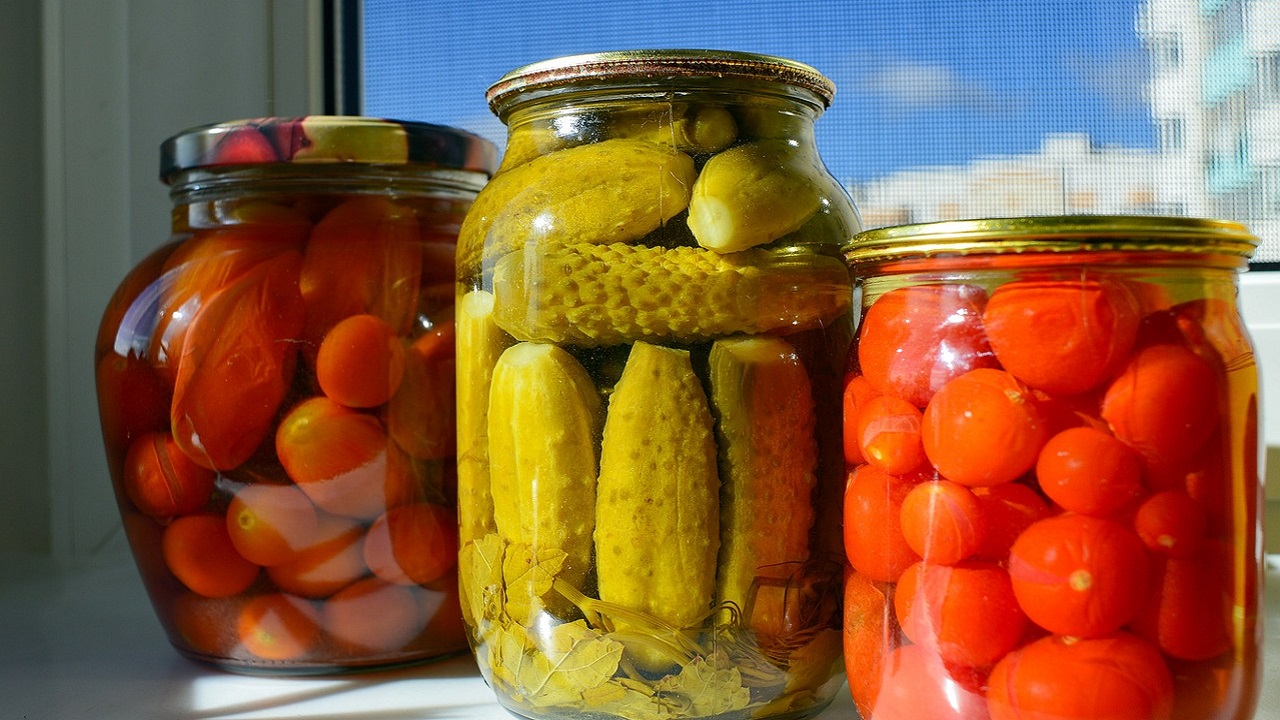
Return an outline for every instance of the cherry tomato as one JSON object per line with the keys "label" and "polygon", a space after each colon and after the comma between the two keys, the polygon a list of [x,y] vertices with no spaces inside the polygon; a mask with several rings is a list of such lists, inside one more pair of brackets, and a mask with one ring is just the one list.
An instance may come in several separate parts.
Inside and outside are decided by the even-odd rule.
{"label": "cherry tomato", "polygon": [[174,645],[210,658],[229,658],[236,652],[239,641],[236,632],[236,622],[245,601],[243,594],[219,598],[209,598],[196,593],[184,592],[173,599],[170,609],[170,633]]}
{"label": "cherry tomato", "polygon": [[935,392],[951,379],[977,367],[994,367],[996,362],[983,330],[981,318],[986,301],[986,292],[977,286],[953,285],[921,285],[893,289],[875,300],[862,319],[857,348],[857,355],[860,371],[880,393],[894,395],[923,408]]}
{"label": "cherry tomato", "polygon": [[388,458],[390,444],[385,431],[376,417],[349,408],[323,396],[316,396],[303,401],[289,410],[277,428],[275,442],[277,455],[289,476],[311,499],[318,507],[335,514],[366,520],[373,519],[388,509],[412,500],[415,490],[404,473],[390,472]]}
{"label": "cherry tomato", "polygon": [[849,686],[855,704],[863,717],[869,717],[880,689],[885,656],[896,647],[896,632],[890,612],[892,597],[884,585],[873,582],[850,567],[846,567],[843,610],[843,650]]}
{"label": "cherry tomato", "polygon": [[175,577],[194,592],[207,597],[225,597],[237,594],[247,589],[258,576],[260,569],[258,565],[240,555],[232,543],[227,531],[225,519],[221,515],[209,514],[195,514],[177,518],[165,528],[161,541],[162,553],[166,564]]}
{"label": "cherry tomato", "polygon": [[969,486],[990,486],[1012,481],[1032,468],[1048,436],[1047,421],[1031,393],[1012,375],[1002,370],[979,368],[953,379],[941,388],[930,401],[923,415],[923,443],[926,454],[941,475],[950,480]]}
{"label": "cherry tomato", "polygon": [[983,314],[983,322],[990,344],[1003,368],[1029,386],[1054,394],[1072,395],[1092,389],[1113,376],[1135,345],[1140,318],[1140,307],[1126,285],[1110,281],[1080,280],[1023,280],[1006,283],[993,292]]}
{"label": "cherry tomato", "polygon": [[279,565],[295,561],[301,552],[326,539],[320,535],[320,525],[315,507],[310,500],[296,485],[247,484],[237,489],[229,504],[224,523],[236,550],[244,557],[257,564],[266,566]]}
{"label": "cherry tomato", "polygon": [[1187,557],[1197,552],[1204,542],[1208,524],[1207,517],[1199,504],[1183,490],[1167,490],[1152,495],[1141,503],[1134,517],[1134,526],[1139,536],[1151,551],[1172,557]]}
{"label": "cherry tomato", "polygon": [[1054,637],[1041,639],[1012,652],[997,664],[989,678],[988,703],[991,720],[1165,720],[1171,716],[1174,694],[1173,677],[1158,651],[1146,641],[1126,633],[1121,632],[1102,637],[1089,639]]}
{"label": "cherry tomato", "polygon": [[112,353],[106,355],[100,360],[96,369],[96,387],[99,399],[99,413],[104,442],[108,457],[117,458],[143,433],[167,429],[170,395],[159,376],[144,358],[130,352],[124,356]]}
{"label": "cherry tomato", "polygon": [[421,588],[390,583],[376,577],[368,577],[339,591],[327,599],[322,607],[324,629],[337,645],[349,652],[362,655],[392,652],[403,648],[424,630],[426,624],[425,591]]}
{"label": "cherry tomato", "polygon": [[332,327],[320,345],[316,361],[316,378],[321,389],[328,397],[348,407],[371,408],[385,403],[394,393],[403,375],[405,349],[391,327],[379,317],[367,314],[349,316]]}
{"label": "cherry tomato", "polygon": [[1069,513],[1038,521],[1026,529],[1014,543],[1010,551],[1009,571],[1018,603],[1031,620],[1053,633],[1085,637],[1101,636],[1117,630],[1132,618],[1143,601],[1149,570],[1144,545],[1132,530],[1113,520]]}
{"label": "cherry tomato", "polygon": [[858,437],[858,419],[861,408],[869,401],[880,395],[863,375],[850,375],[846,379],[843,394],[843,443],[845,462],[849,465],[857,465],[866,461],[862,454]]}
{"label": "cherry tomato", "polygon": [[157,518],[165,518],[194,512],[204,506],[213,491],[216,474],[192,461],[177,445],[168,432],[153,432],[139,436],[130,446],[125,458],[123,480],[124,489],[129,500],[142,512]]}
{"label": "cherry tomato", "polygon": [[300,259],[297,253],[285,253],[256,265],[204,303],[191,323],[179,362],[170,416],[174,437],[183,451],[196,462],[211,469],[228,470],[246,461],[270,434],[278,410],[291,382],[303,310],[297,282]]}
{"label": "cherry tomato", "polygon": [[1131,626],[1136,633],[1152,641],[1168,656],[1185,660],[1204,660],[1221,655],[1232,647],[1232,618],[1231,555],[1225,542],[1205,543],[1199,552],[1187,557],[1162,557],[1155,562],[1153,589]]}
{"label": "cherry tomato", "polygon": [[1092,427],[1084,426],[1064,430],[1049,439],[1038,456],[1035,473],[1042,492],[1061,507],[1069,511],[1098,516],[1107,516],[1136,501],[1144,492],[1140,458],[1134,451],[1107,432]]}
{"label": "cherry tomato", "polygon": [[977,558],[1003,563],[1008,559],[1010,549],[1017,537],[1028,527],[1037,521],[1051,516],[1053,512],[1041,496],[1034,489],[1019,483],[1007,483],[998,486],[974,488],[973,492],[980,505],[984,524],[983,540],[977,554]]}
{"label": "cherry tomato", "polygon": [[1221,386],[1219,376],[1208,362],[1181,345],[1157,344],[1138,350],[1108,388],[1104,397],[1101,414],[1111,427],[1116,437],[1135,449],[1147,463],[1176,463],[1193,457],[1203,446],[1218,426],[1221,413],[1218,404]]}
{"label": "cherry tomato", "polygon": [[255,597],[243,607],[237,621],[237,631],[244,649],[253,655],[266,660],[280,661],[301,659],[318,646],[321,637],[319,612],[311,602],[305,599],[283,593],[270,593]]}
{"label": "cherry tomato", "polygon": [[877,720],[987,720],[988,714],[980,677],[973,669],[948,667],[936,654],[919,645],[905,645],[896,649],[885,658],[883,682],[872,711],[867,717]]}
{"label": "cherry tomato", "polygon": [[456,390],[455,380],[456,368],[454,352],[455,325],[451,322],[437,326],[427,333],[415,339],[406,352],[404,375],[397,391],[388,404],[384,415],[388,432],[400,447],[413,457],[421,459],[441,459],[453,456],[456,452],[457,433],[455,404]]}
{"label": "cherry tomato", "polygon": [[856,433],[861,453],[866,460],[891,474],[905,474],[918,468],[926,462],[921,436],[922,412],[909,402],[896,397],[883,395],[871,399],[859,409],[856,421]]}
{"label": "cherry tomato", "polygon": [[1008,572],[995,564],[969,561],[952,566],[918,563],[904,571],[897,585],[894,601],[896,616],[904,633],[913,642],[934,652],[946,663],[969,667],[989,667],[1015,647],[1023,637],[1028,619],[1016,602]]}
{"label": "cherry tomato", "polygon": [[268,567],[265,573],[279,589],[293,594],[311,598],[324,598],[349,585],[369,572],[363,560],[363,546],[364,528],[354,521],[336,516],[326,515],[318,520],[317,534],[318,540],[310,546],[299,550],[289,562]]}
{"label": "cherry tomato", "polygon": [[844,510],[844,544],[847,558],[853,567],[873,581],[894,582],[906,568],[921,559],[907,543],[902,533],[900,517],[903,500],[919,480],[893,476],[871,465],[862,465],[851,474],[846,488]]}
{"label": "cherry tomato", "polygon": [[986,524],[980,501],[969,488],[946,480],[924,481],[910,490],[904,499],[900,519],[904,538],[913,551],[929,563],[952,565],[975,554],[983,546]]}
{"label": "cherry tomato", "polygon": [[429,503],[416,503],[391,509],[375,521],[368,530],[364,544],[364,561],[375,575],[394,584],[425,584],[434,581],[456,566],[459,547],[456,513],[452,509]]}
{"label": "cherry tomato", "polygon": [[418,221],[411,208],[384,197],[364,196],[345,201],[328,212],[316,225],[307,244],[300,283],[307,311],[304,337],[308,345],[306,356],[312,358],[322,339],[331,327],[346,317],[367,313],[380,317],[392,327],[397,335],[408,334],[415,315],[421,276],[422,256]]}

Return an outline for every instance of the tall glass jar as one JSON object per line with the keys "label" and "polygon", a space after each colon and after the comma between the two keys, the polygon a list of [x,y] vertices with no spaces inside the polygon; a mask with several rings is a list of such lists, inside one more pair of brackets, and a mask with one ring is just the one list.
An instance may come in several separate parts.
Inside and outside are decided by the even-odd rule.
{"label": "tall glass jar", "polygon": [[453,340],[454,254],[457,232],[467,209],[497,163],[495,146],[455,128],[365,118],[313,116],[232,122],[187,130],[162,144],[161,176],[173,198],[170,241],[140,262],[125,278],[104,311],[95,351],[100,414],[108,462],[124,526],[150,599],[172,644],[184,655],[242,672],[306,673],[391,665],[466,651],[456,586],[456,486]]}
{"label": "tall glass jar", "polygon": [[1252,345],[1238,312],[1237,279],[1257,240],[1235,223],[1182,218],[1066,216],[948,222],[878,229],[855,236],[846,253],[861,292],[862,314],[844,397],[845,451],[850,470],[845,506],[845,547],[850,566],[845,589],[845,651],[852,696],[865,720],[913,718],[1016,719],[1246,720],[1253,715],[1260,686],[1262,556],[1258,376]]}
{"label": "tall glass jar", "polygon": [[814,143],[813,123],[832,99],[831,83],[812,68],[789,60],[732,52],[642,51],[567,57],[514,70],[488,89],[489,105],[510,129],[503,164],[469,213],[458,240],[459,497],[463,612],[481,671],[507,709],[530,718],[805,717],[825,707],[840,685],[840,378],[852,334],[851,283],[838,249],[860,226],[852,201],[824,167]]}

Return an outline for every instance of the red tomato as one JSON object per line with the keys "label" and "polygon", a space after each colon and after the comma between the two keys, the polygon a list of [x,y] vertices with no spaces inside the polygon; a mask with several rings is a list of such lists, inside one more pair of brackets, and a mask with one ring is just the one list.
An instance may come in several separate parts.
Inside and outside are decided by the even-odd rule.
{"label": "red tomato", "polygon": [[892,597],[883,585],[873,582],[850,567],[846,567],[843,610],[843,651],[849,686],[855,704],[863,717],[869,717],[879,692],[885,656],[897,646],[896,633],[891,613]]}
{"label": "red tomato", "polygon": [[278,410],[291,382],[303,309],[297,283],[300,255],[285,253],[257,265],[204,303],[189,327],[178,368],[170,416],[175,441],[196,462],[213,470],[229,470],[246,461],[270,434]]}
{"label": "red tomato", "polygon": [[1182,345],[1158,344],[1137,351],[1106,391],[1101,410],[1102,418],[1108,422],[1116,437],[1135,449],[1147,463],[1175,463],[1191,458],[1202,448],[1218,426],[1220,418],[1219,400],[1221,381],[1213,366]]}
{"label": "red tomato", "polygon": [[168,424],[169,390],[146,360],[130,351],[126,357],[112,353],[103,356],[96,369],[96,385],[103,438],[108,457],[117,458],[143,433],[167,429]]}
{"label": "red tomato", "polygon": [[328,397],[348,407],[371,408],[383,404],[393,395],[401,380],[404,370],[404,347],[390,326],[379,317],[367,314],[349,316],[334,325],[325,336],[319,347],[316,362],[316,378],[321,389]]}
{"label": "red tomato", "polygon": [[390,472],[388,460],[390,444],[381,424],[376,417],[349,408],[323,396],[317,396],[303,401],[289,410],[278,426],[275,441],[277,455],[289,476],[320,508],[335,514],[366,520],[373,519],[388,509],[409,501],[414,497],[414,490],[404,473]]}
{"label": "red tomato", "polygon": [[981,678],[971,669],[947,667],[934,653],[918,645],[906,645],[896,649],[885,659],[882,685],[871,714],[866,717],[879,720],[987,720],[988,712],[981,688]]}
{"label": "red tomato", "polygon": [[1134,517],[1134,526],[1139,536],[1151,551],[1173,557],[1186,557],[1198,552],[1205,539],[1208,523],[1205,511],[1186,492],[1179,490],[1168,490],[1151,495],[1139,506]]}
{"label": "red tomato", "polygon": [[989,678],[988,703],[991,720],[1166,720],[1171,716],[1174,693],[1173,678],[1158,651],[1144,640],[1123,632],[1092,639],[1049,637],[1036,641],[1011,653],[998,663]]}
{"label": "red tomato", "polygon": [[177,518],[165,528],[161,541],[164,560],[173,575],[195,593],[214,598],[231,596],[246,590],[258,576],[260,568],[254,563],[238,554],[228,535],[224,518],[220,515],[198,514]]}
{"label": "red tomato", "polygon": [[975,554],[982,547],[986,532],[986,524],[980,501],[969,488],[946,480],[925,481],[913,488],[904,499],[901,511],[901,529],[908,545],[927,562],[944,565],[952,565]]}
{"label": "red tomato", "polygon": [[289,562],[268,567],[266,571],[269,578],[280,590],[310,598],[320,598],[328,596],[349,585],[369,573],[363,559],[363,546],[364,528],[352,520],[326,514],[318,520],[317,533],[318,540],[310,546],[297,551]]}
{"label": "red tomato", "polygon": [[857,465],[866,461],[862,454],[858,437],[858,419],[860,410],[872,399],[880,395],[863,375],[848,375],[846,379],[843,394],[843,443],[845,462],[849,465]]}
{"label": "red tomato", "polygon": [[1065,430],[1051,437],[1040,452],[1035,469],[1037,481],[1043,493],[1065,510],[1091,515],[1107,516],[1134,502],[1143,494],[1142,469],[1139,457],[1133,450],[1108,433],[1095,428],[1084,426]]}
{"label": "red tomato", "polygon": [[970,561],[953,566],[918,563],[907,569],[900,577],[894,599],[896,615],[904,633],[913,642],[937,654],[945,663],[969,667],[989,667],[1018,645],[1027,627],[1027,619],[1015,599],[1009,574],[996,564]]}
{"label": "red tomato", "polygon": [[1140,318],[1140,307],[1127,286],[1116,282],[1080,279],[1076,280],[1025,280],[1006,283],[993,292],[983,314],[983,322],[990,344],[1003,368],[1031,387],[1054,394],[1073,395],[1092,389],[1114,375],[1135,344]]}
{"label": "red tomato", "polygon": [[1155,564],[1153,589],[1131,626],[1136,633],[1152,641],[1168,656],[1185,660],[1204,660],[1221,655],[1232,647],[1233,607],[1231,580],[1231,555],[1225,543],[1206,543],[1198,553],[1188,557],[1158,559]]}
{"label": "red tomato", "polygon": [[1009,571],[1018,603],[1031,620],[1053,633],[1085,637],[1097,637],[1117,630],[1132,618],[1143,601],[1149,571],[1145,548],[1134,532],[1116,521],[1077,514],[1064,514],[1035,522],[1020,535],[1010,550]]}
{"label": "red tomato", "polygon": [[441,459],[451,457],[456,453],[457,430],[456,421],[456,403],[455,325],[451,322],[436,327],[414,340],[406,352],[404,375],[396,393],[387,405],[385,419],[388,433],[405,452],[417,459]]}
{"label": "red tomato", "polygon": [[847,558],[855,570],[878,582],[894,582],[906,568],[921,559],[907,543],[902,533],[900,517],[903,500],[917,483],[917,479],[892,476],[871,465],[863,465],[851,474],[846,488],[844,510],[844,544]]}
{"label": "red tomato", "polygon": [[856,432],[862,454],[866,460],[891,474],[903,475],[917,469],[926,462],[921,436],[922,412],[906,401],[896,397],[883,395],[871,399],[860,408],[856,422]]}
{"label": "red tomato", "polygon": [[326,539],[320,535],[320,526],[315,506],[296,485],[249,484],[237,489],[228,507],[225,522],[231,541],[242,556],[260,565],[269,566],[289,563],[296,560],[301,552]]}
{"label": "red tomato", "polygon": [[980,505],[985,527],[981,546],[977,554],[977,558],[1003,563],[1008,560],[1009,550],[1018,536],[1028,527],[1037,521],[1051,516],[1053,512],[1041,496],[1028,486],[1018,483],[1007,483],[995,486],[974,488],[973,492]]}
{"label": "red tomato", "polygon": [[157,518],[165,518],[194,512],[204,506],[213,491],[216,473],[193,462],[177,445],[168,432],[153,432],[142,435],[130,445],[124,464],[123,484],[127,497],[142,512]]}
{"label": "red tomato", "polygon": [[239,642],[236,632],[236,621],[245,601],[243,594],[220,598],[210,598],[194,593],[183,593],[174,598],[170,608],[170,623],[168,629],[174,645],[211,658],[230,658],[236,652]]}
{"label": "red tomato", "polygon": [[942,387],[929,402],[923,417],[923,441],[925,452],[937,471],[947,479],[969,486],[990,486],[1012,481],[1032,468],[1048,436],[1047,421],[1031,393],[1012,375],[1001,370],[980,368],[955,378]]}
{"label": "red tomato", "polygon": [[859,331],[857,354],[860,371],[880,393],[898,396],[919,407],[923,407],[937,390],[950,380],[974,368],[995,366],[996,362],[983,331],[981,317],[986,301],[986,292],[977,286],[951,285],[911,286],[892,290],[879,297],[866,312]]}
{"label": "red tomato", "polygon": [[324,629],[338,646],[349,652],[364,655],[394,652],[403,648],[422,632],[426,625],[425,591],[418,587],[393,584],[376,577],[368,577],[344,588],[327,599],[322,607]]}
{"label": "red tomato", "polygon": [[410,207],[380,196],[362,196],[346,201],[329,211],[313,229],[306,248],[300,283],[307,310],[306,325],[303,335],[308,344],[307,357],[314,358],[314,352],[329,329],[346,317],[367,313],[380,317],[392,327],[397,335],[407,335],[415,318],[422,267],[422,251],[418,220]]}
{"label": "red tomato", "polygon": [[459,543],[456,513],[453,509],[429,503],[416,503],[391,509],[375,521],[368,530],[364,544],[365,563],[377,576],[389,582],[400,584],[427,584],[439,578],[456,566]]}
{"label": "red tomato", "polygon": [[282,593],[271,593],[253,598],[243,607],[237,621],[238,634],[245,650],[259,658],[276,661],[302,659],[318,646],[321,636],[318,611],[312,603],[305,599]]}

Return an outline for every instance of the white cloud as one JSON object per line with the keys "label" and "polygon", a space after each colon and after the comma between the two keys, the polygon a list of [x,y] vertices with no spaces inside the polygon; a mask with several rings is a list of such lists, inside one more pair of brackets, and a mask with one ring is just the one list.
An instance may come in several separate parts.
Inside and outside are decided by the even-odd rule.
{"label": "white cloud", "polygon": [[952,69],[944,65],[910,62],[902,62],[877,68],[862,80],[863,89],[880,97],[889,103],[911,109],[922,109],[934,107],[952,107],[987,108],[993,106],[993,94],[982,85],[962,77]]}

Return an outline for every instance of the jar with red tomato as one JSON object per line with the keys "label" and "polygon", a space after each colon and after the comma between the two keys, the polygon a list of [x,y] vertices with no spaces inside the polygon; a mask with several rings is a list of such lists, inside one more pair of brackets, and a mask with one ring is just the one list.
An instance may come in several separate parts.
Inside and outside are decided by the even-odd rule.
{"label": "jar with red tomato", "polygon": [[161,175],[173,199],[170,241],[146,257],[125,277],[105,309],[95,346],[96,379],[104,444],[122,521],[147,592],[171,643],[184,655],[235,671],[293,673],[326,672],[415,662],[467,650],[458,599],[453,341],[454,249],[461,220],[496,165],[496,147],[454,127],[357,117],[311,116],[237,121],[190,129],[162,143]]}
{"label": "jar with red tomato", "polygon": [[1261,547],[1258,376],[1252,345],[1237,308],[1237,279],[1258,241],[1240,224],[1202,219],[1124,216],[1065,216],[953,221],[863,231],[846,246],[846,257],[858,281],[862,311],[844,388],[844,447],[848,478],[844,507],[845,575],[844,646],[850,690],[863,719],[1054,720],[1244,720],[1253,716],[1261,680]]}

